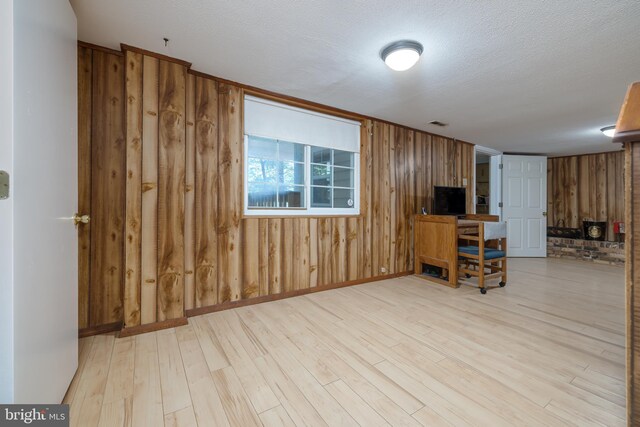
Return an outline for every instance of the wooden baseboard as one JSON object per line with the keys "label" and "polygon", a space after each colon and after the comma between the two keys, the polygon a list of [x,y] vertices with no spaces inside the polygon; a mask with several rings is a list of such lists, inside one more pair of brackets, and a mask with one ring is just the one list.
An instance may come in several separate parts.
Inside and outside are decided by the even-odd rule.
{"label": "wooden baseboard", "polygon": [[130,327],[123,327],[122,321],[94,327],[81,329],[79,332],[79,338],[100,334],[119,331],[120,338],[181,326],[188,324],[188,317],[191,317],[214,312],[272,301],[319,292],[340,288],[400,277],[414,274],[413,271],[407,271],[392,274],[348,281],[339,283],[292,291],[285,292],[277,294],[251,298],[244,300],[226,302],[219,304],[191,309],[186,311],[186,316],[184,317]]}
{"label": "wooden baseboard", "polygon": [[327,285],[292,291],[252,298],[244,300],[224,302],[224,303],[208,306],[191,309],[186,311],[186,316],[191,317],[214,312],[278,300],[303,295],[356,285],[383,280],[406,276],[413,274],[412,270],[407,272],[396,273],[382,276],[360,279]]}
{"label": "wooden baseboard", "polygon": [[122,327],[122,322],[116,322],[112,323],[90,327],[79,329],[78,333],[78,337],[80,338],[107,333],[120,331]]}
{"label": "wooden baseboard", "polygon": [[125,327],[121,329],[119,336],[121,338],[140,334],[150,332],[186,325],[189,323],[187,317],[181,317],[179,318],[171,319],[159,322],[150,323],[148,324],[129,327]]}

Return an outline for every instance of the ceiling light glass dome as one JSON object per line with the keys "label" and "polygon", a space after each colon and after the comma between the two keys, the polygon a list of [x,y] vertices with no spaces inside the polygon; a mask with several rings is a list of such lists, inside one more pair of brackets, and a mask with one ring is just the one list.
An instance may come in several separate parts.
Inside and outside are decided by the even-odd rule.
{"label": "ceiling light glass dome", "polygon": [[407,40],[402,40],[390,44],[383,49],[380,55],[383,61],[392,69],[396,71],[404,71],[409,69],[415,65],[419,59],[423,51],[423,47],[419,42]]}

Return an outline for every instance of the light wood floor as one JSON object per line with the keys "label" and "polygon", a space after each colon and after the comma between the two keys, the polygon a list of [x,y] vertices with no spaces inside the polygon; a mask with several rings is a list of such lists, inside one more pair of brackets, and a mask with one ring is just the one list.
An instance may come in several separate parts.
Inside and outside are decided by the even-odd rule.
{"label": "light wood floor", "polygon": [[452,289],[412,277],[382,281],[191,318],[188,326],[121,339],[105,334],[81,340],[80,367],[65,401],[71,404],[71,425],[195,426],[386,425],[463,425],[484,426],[625,425],[624,348],[624,269],[559,259],[510,259],[510,281],[506,288],[490,289],[487,296],[468,286]]}

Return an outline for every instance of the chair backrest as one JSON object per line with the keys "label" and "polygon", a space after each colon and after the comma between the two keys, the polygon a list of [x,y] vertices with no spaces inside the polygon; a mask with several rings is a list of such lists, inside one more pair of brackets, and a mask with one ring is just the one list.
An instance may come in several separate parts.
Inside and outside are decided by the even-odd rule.
{"label": "chair backrest", "polygon": [[504,238],[506,238],[507,229],[506,226],[506,222],[483,222],[484,232],[484,241],[490,240],[494,240]]}

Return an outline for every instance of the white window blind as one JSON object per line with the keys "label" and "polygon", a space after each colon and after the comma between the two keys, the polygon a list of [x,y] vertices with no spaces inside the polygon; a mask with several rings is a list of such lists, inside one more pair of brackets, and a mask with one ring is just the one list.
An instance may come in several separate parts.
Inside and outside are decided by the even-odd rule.
{"label": "white window blind", "polygon": [[358,153],[360,148],[360,122],[345,119],[295,107],[247,95],[244,101],[244,133],[248,135],[298,143],[312,146],[323,147]]}

